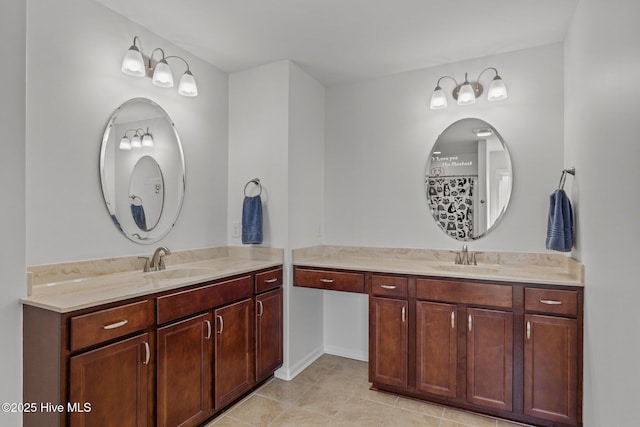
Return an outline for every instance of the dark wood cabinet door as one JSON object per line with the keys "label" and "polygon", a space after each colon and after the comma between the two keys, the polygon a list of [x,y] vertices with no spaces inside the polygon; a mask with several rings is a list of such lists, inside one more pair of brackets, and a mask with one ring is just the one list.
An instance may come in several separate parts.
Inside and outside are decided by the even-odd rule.
{"label": "dark wood cabinet door", "polygon": [[[95,426],[112,427],[147,427],[148,366],[150,355],[148,335],[147,333],[71,357],[69,367],[70,381],[69,400],[71,404],[77,406],[70,410],[66,406],[64,410],[69,412],[69,422],[71,427],[91,427]],[[90,408],[84,407],[85,403],[90,404]]]}
{"label": "dark wood cabinet door", "polygon": [[211,393],[212,387],[211,367],[212,363],[212,341],[213,329],[211,313],[207,313],[157,329],[158,358],[157,363],[157,425],[161,427],[188,426],[194,426],[211,415],[213,409]]}
{"label": "dark wood cabinet door", "polygon": [[578,323],[576,319],[539,315],[527,315],[525,317],[524,370],[524,410],[525,414],[561,423],[572,424],[577,424],[578,392]]}
{"label": "dark wood cabinet door", "polygon": [[256,381],[258,382],[268,377],[283,364],[283,290],[280,288],[260,295],[256,296],[256,322],[255,326],[256,372]]}
{"label": "dark wood cabinet door", "polygon": [[416,301],[416,389],[430,393],[445,396],[455,397],[457,389],[457,332],[456,305],[452,304],[437,303],[422,301]]}
{"label": "dark wood cabinet door", "polygon": [[394,386],[407,387],[408,371],[408,302],[405,300],[374,297],[370,297],[369,333],[370,353],[370,381]]}
{"label": "dark wood cabinet door", "polygon": [[512,411],[513,385],[513,314],[509,312],[472,308],[467,308],[467,400],[472,403],[489,408]]}
{"label": "dark wood cabinet door", "polygon": [[255,367],[255,358],[253,336],[253,299],[247,299],[221,308],[214,310],[215,331],[214,372],[214,391],[215,410],[220,409],[238,397],[254,385]]}

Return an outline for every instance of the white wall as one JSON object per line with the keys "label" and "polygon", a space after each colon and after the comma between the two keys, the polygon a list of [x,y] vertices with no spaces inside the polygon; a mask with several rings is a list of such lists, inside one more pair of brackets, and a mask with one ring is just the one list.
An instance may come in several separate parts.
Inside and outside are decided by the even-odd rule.
{"label": "white wall", "polygon": [[640,342],[638,338],[639,321],[637,303],[640,299],[637,268],[639,255],[636,243],[640,240],[638,221],[640,217],[640,170],[637,165],[640,160],[640,118],[637,100],[640,96],[640,86],[634,82],[640,74],[640,27],[638,23],[640,4],[633,0],[614,0],[609,2],[582,0],[579,4],[565,43],[565,166],[576,166],[576,174],[571,191],[577,218],[576,250],[573,255],[585,264],[585,295],[584,426],[589,427],[638,425],[636,409],[640,387]]}
{"label": "white wall", "polygon": [[[503,137],[510,152],[514,171],[514,187],[509,207],[499,226],[482,239],[469,243],[470,250],[545,251],[548,197],[557,186],[563,163],[563,45],[556,44],[506,54],[480,58],[331,88],[327,89],[325,180],[325,244],[420,248],[460,249],[463,243],[451,239],[437,227],[430,214],[425,194],[424,177],[428,156],[439,134],[454,121],[472,116],[491,123]],[[327,293],[324,304],[325,346],[341,354],[366,359],[367,353],[367,309],[366,300],[334,293]],[[485,96],[471,106],[457,106],[450,98],[447,110],[429,110],[429,100],[438,78],[447,74],[462,80],[466,71],[473,77],[490,65],[498,69],[509,90],[509,99],[489,104]],[[487,72],[481,80],[486,87],[493,76]],[[448,91],[453,89],[453,82],[445,81],[441,85]]]}
{"label": "white wall", "polygon": [[[18,299],[26,294],[25,227],[25,118],[26,24],[26,2],[4,2],[1,7],[0,20],[0,56],[3,60],[2,78],[4,85],[0,99],[0,128],[2,132],[0,147],[0,199],[2,203],[0,222],[0,234],[2,238],[0,253],[1,288],[0,309],[0,379],[0,402],[22,402],[22,312]],[[21,414],[0,412],[0,426],[20,426],[22,422]]]}
{"label": "white wall", "polygon": [[[563,146],[563,52],[561,43],[548,46],[481,58],[330,88],[327,92],[326,190],[326,224],[325,243],[375,246],[459,249],[463,244],[450,238],[438,228],[430,215],[424,189],[424,175],[428,156],[438,136],[448,125],[461,118],[474,117],[482,119],[493,125],[503,137],[510,152],[514,170],[514,188],[510,205],[499,227],[478,241],[469,244],[471,250],[544,251],[547,219],[548,197],[557,185],[562,166]],[[484,96],[471,106],[458,106],[451,100],[446,110],[429,110],[429,100],[438,78],[446,74],[462,79],[466,70],[473,78],[483,69],[490,66],[497,67],[509,90],[509,99],[499,102],[489,103]],[[486,86],[492,78],[488,71],[481,80]],[[447,90],[452,89],[453,83],[446,80],[441,85]]]}
{"label": "white wall", "polygon": [[[27,258],[28,265],[138,254],[149,255],[160,243],[174,250],[222,245],[226,245],[227,150],[227,75],[221,71],[95,2],[83,0],[30,0],[27,5]],[[125,101],[134,97],[148,97],[162,106],[173,119],[182,141],[186,167],[186,189],[183,207],[174,229],[158,243],[150,246],[135,244],[120,234],[112,222],[102,199],[98,167],[99,152],[103,131],[114,110]],[[168,55],[184,56],[198,82],[199,96],[192,99],[178,95],[177,88],[159,88],[152,85],[149,79],[129,77],[120,71],[121,58],[132,43],[134,35],[140,36],[143,53],[149,54],[154,47],[162,47]],[[178,61],[170,63],[177,83],[185,67]]]}
{"label": "white wall", "polygon": [[322,294],[317,291],[291,287],[291,248],[316,245],[321,243],[317,231],[322,219],[324,194],[323,190],[324,100],[324,88],[294,64],[287,60],[231,74],[229,80],[229,245],[241,245],[241,239],[233,235],[233,223],[241,222],[243,189],[248,180],[260,178],[263,188],[264,246],[285,248],[284,321],[284,366],[276,375],[289,379],[322,352]]}

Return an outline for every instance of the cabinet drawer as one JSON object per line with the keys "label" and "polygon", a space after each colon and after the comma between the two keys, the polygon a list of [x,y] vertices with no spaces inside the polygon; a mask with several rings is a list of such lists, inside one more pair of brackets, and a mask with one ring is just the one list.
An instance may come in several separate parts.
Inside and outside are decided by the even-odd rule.
{"label": "cabinet drawer", "polygon": [[153,323],[152,303],[148,300],[138,302],[99,311],[83,315],[71,317],[70,322],[70,350],[73,351],[145,329]]}
{"label": "cabinet drawer", "polygon": [[329,290],[364,293],[364,274],[360,273],[340,272],[333,271],[315,270],[300,268],[295,268],[294,273],[294,284],[298,286],[316,288]]}
{"label": "cabinet drawer", "polygon": [[548,289],[538,288],[525,288],[525,294],[524,298],[526,311],[535,311],[556,314],[561,314],[573,316],[577,315],[578,310],[577,291],[567,290]]}
{"label": "cabinet drawer", "polygon": [[407,296],[407,287],[408,281],[406,277],[402,277],[381,275],[372,275],[372,294],[378,296],[384,296],[406,298]]}
{"label": "cabinet drawer", "polygon": [[243,277],[217,283],[198,288],[175,293],[163,296],[157,298],[157,320],[158,324],[164,323],[239,300],[253,295],[253,284],[250,276]]}
{"label": "cabinet drawer", "polygon": [[283,284],[283,271],[281,267],[276,269],[261,273],[255,275],[255,292],[260,293],[272,289],[279,287]]}
{"label": "cabinet drawer", "polygon": [[490,306],[505,308],[511,308],[513,304],[513,294],[511,285],[498,285],[494,284],[432,279],[416,279],[416,295],[417,299],[448,302],[463,304]]}

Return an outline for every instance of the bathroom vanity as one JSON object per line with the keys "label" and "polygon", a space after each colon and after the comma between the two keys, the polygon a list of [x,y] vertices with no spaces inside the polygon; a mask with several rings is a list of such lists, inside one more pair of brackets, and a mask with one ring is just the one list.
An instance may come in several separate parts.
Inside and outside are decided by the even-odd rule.
{"label": "bathroom vanity", "polygon": [[449,251],[438,251],[337,247],[314,247],[294,251],[294,286],[369,294],[369,377],[373,389],[539,426],[582,426],[582,386],[583,266],[564,255],[488,253],[477,255],[479,265],[457,265]]}
{"label": "bathroom vanity", "polygon": [[[130,426],[195,426],[200,425],[268,378],[282,365],[282,250],[274,257],[267,256],[251,257],[239,250],[211,259],[181,264],[156,272],[126,271],[33,285],[31,295],[24,300],[24,399],[38,405],[38,410],[24,414],[24,426],[86,426],[107,425]],[[42,403],[50,403],[55,410],[41,410]],[[65,266],[52,269],[69,271],[81,269]]]}

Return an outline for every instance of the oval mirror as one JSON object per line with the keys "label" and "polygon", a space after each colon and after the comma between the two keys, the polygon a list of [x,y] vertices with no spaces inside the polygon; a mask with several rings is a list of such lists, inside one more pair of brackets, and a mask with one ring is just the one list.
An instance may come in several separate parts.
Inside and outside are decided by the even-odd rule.
{"label": "oval mirror", "polygon": [[183,151],[177,130],[167,113],[157,104],[147,98],[135,98],[127,101],[117,108],[109,120],[103,135],[100,156],[100,170],[102,191],[106,206],[115,225],[128,238],[137,243],[146,244],[154,243],[166,235],[175,224],[182,206],[185,186],[185,171]]}
{"label": "oval mirror", "polygon": [[425,181],[427,198],[431,213],[439,228],[455,239],[465,241],[478,239],[495,228],[507,209],[512,189],[512,168],[510,156],[504,141],[495,128],[483,120],[472,118],[466,118],[453,123],[440,134],[431,152],[427,164]]}
{"label": "oval mirror", "polygon": [[164,198],[164,184],[161,170],[156,161],[150,155],[145,155],[138,160],[131,174],[129,186],[129,195],[131,212],[134,222],[139,229],[143,231],[151,231],[156,227],[162,213]]}

